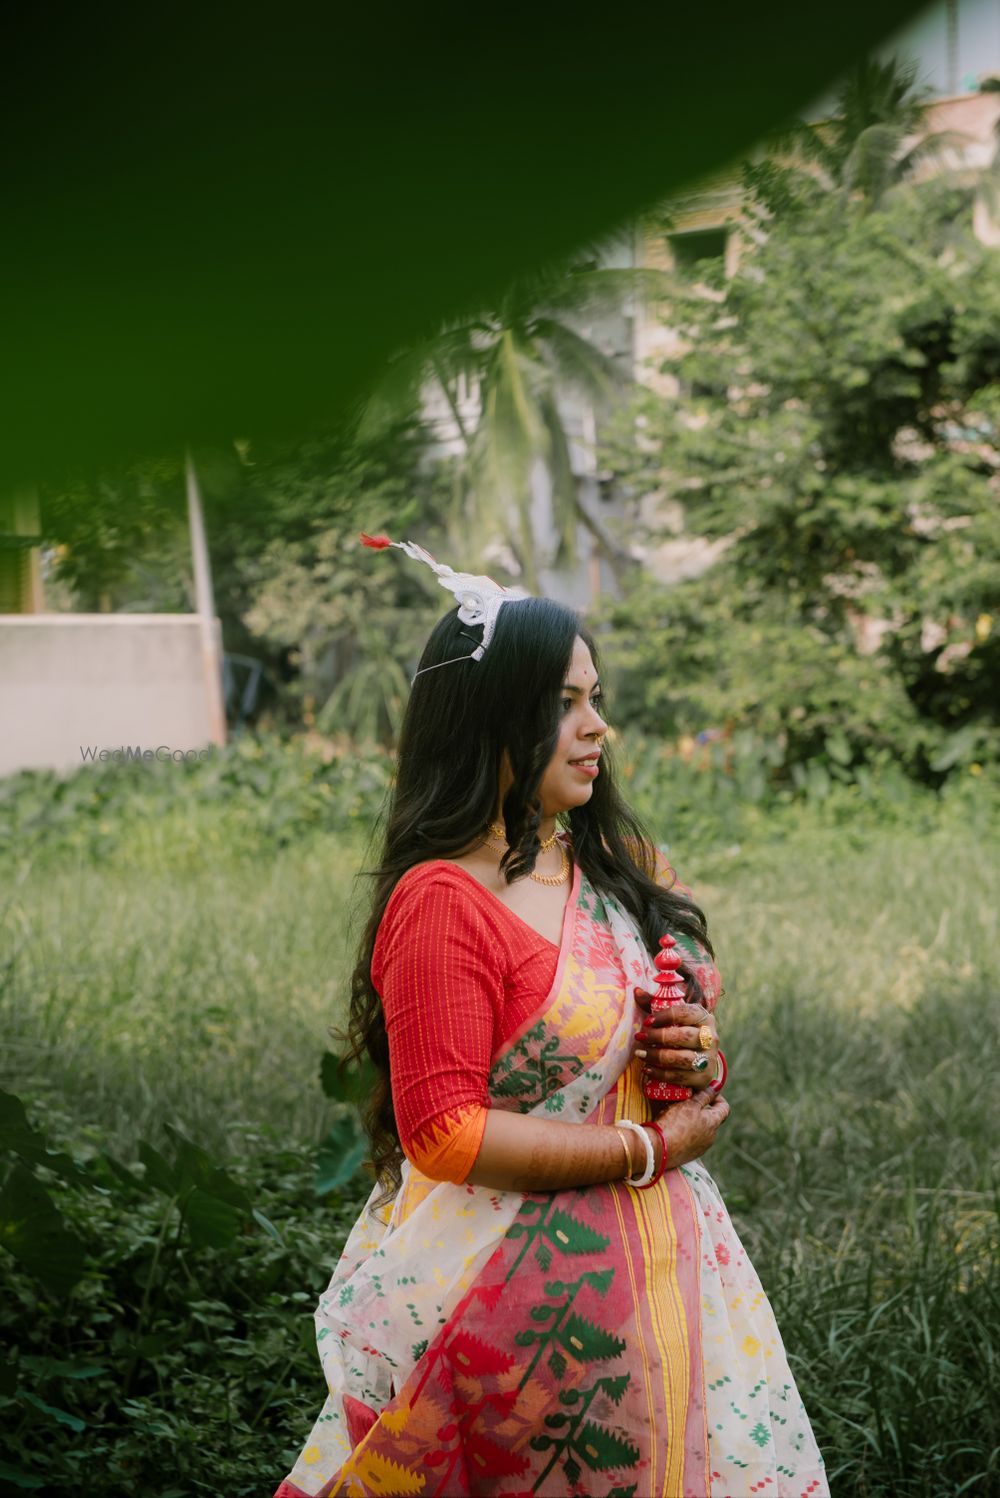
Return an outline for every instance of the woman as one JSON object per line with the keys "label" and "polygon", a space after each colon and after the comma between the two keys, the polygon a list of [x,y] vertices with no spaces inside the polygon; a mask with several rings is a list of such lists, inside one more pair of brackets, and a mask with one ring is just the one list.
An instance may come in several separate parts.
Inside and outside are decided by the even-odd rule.
{"label": "woman", "polygon": [[[401,736],[397,778],[372,911],[353,981],[350,1030],[356,1054],[368,1053],[381,1079],[366,1116],[379,1181],[355,1226],[317,1312],[318,1344],[330,1395],[294,1468],[275,1496],[391,1494],[704,1498],[828,1494],[823,1468],[769,1305],[701,1159],[730,1111],[714,1088],[720,1064],[713,1011],[720,987],[703,916],[614,788],[594,642],[573,612],[549,600],[504,595],[471,612],[453,574],[441,580],[466,602],[439,621],[424,650]],[[665,1023],[648,1018],[662,936],[675,937],[688,999]],[[650,1080],[689,1087],[688,1101],[651,1105],[642,1088]]]}

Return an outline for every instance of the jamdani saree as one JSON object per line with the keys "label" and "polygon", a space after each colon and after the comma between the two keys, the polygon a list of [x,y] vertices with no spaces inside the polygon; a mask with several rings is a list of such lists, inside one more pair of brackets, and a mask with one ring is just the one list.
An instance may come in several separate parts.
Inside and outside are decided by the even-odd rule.
{"label": "jamdani saree", "polygon": [[[700,1162],[667,1171],[654,1189],[641,1191],[618,1183],[525,1194],[432,1180],[404,1161],[402,1186],[390,1207],[372,1211],[377,1187],[359,1217],[316,1313],[318,1346],[329,1395],[292,1471],[274,1498],[359,1498],[363,1495],[423,1495],[427,1498],[747,1498],[825,1498],[824,1467],[786,1359],[773,1313],[710,1176]],[[598,894],[576,866],[554,982],[535,1014],[493,1057],[489,1081],[490,1106],[573,1122],[608,1123],[652,1116],[630,1046],[638,1014],[631,990],[655,985],[655,971],[632,920],[615,900]],[[684,943],[713,1005],[719,990],[718,974],[699,949]]]}

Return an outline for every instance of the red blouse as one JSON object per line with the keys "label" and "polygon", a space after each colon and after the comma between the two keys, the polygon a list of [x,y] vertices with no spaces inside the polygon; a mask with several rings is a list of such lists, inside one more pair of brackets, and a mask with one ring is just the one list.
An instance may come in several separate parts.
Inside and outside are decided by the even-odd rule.
{"label": "red blouse", "polygon": [[377,933],[371,967],[372,981],[382,1000],[388,1040],[393,1102],[402,1148],[413,1165],[430,1178],[462,1182],[471,1170],[482,1141],[489,1104],[488,1077],[496,1051],[536,1012],[554,983],[560,949],[529,926],[467,871],[449,861],[437,859],[415,866],[401,876],[389,900]]}

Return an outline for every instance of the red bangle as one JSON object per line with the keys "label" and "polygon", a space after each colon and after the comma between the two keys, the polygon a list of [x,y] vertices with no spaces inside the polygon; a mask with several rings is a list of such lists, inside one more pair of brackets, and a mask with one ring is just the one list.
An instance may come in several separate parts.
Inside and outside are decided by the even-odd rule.
{"label": "red bangle", "polygon": [[665,1171],[667,1164],[667,1147],[665,1138],[658,1124],[651,1120],[646,1120],[642,1122],[642,1127],[652,1129],[660,1139],[662,1149],[660,1166],[651,1180],[644,1186],[633,1188],[645,1190],[650,1189],[658,1183]]}
{"label": "red bangle", "polygon": [[728,1077],[728,1067],[723,1053],[720,1048],[717,1053],[721,1065],[720,1074],[709,1084],[709,1088],[716,1093],[720,1093]]}

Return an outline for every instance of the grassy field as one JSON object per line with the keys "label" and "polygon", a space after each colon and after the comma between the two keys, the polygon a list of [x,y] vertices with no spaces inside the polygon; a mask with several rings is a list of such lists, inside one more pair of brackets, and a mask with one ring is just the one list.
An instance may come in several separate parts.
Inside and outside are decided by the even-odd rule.
{"label": "grassy field", "polygon": [[358,855],[341,845],[316,845],[258,860],[193,852],[189,862],[165,868],[136,853],[96,867],[47,868],[8,894],[7,924],[14,934],[14,964],[5,999],[4,1027],[13,1042],[7,1053],[8,1085],[55,1094],[85,1121],[101,1125],[113,1147],[127,1156],[139,1135],[153,1136],[167,1118],[214,1152],[238,1151],[241,1127],[271,1130],[286,1143],[314,1144],[326,1112],[317,1080],[320,1054],[330,1043],[328,1029],[339,1012],[345,965],[345,908],[349,900]]}
{"label": "grassy field", "polygon": [[[707,911],[726,988],[719,1016],[731,1069],[732,1122],[709,1161],[772,1300],[838,1494],[941,1495],[1000,1491],[1000,1288],[996,1168],[1000,1131],[994,1088],[1000,1044],[1000,856],[992,836],[953,818],[913,831],[801,825],[783,837],[727,851],[670,846],[670,856]],[[305,1157],[332,1116],[318,1083],[318,1059],[341,1012],[361,844],[314,836],[276,852],[232,854],[221,837],[200,837],[198,817],[181,813],[148,826],[110,857],[25,861],[1,885],[3,1086],[59,1119],[64,1134],[100,1138],[128,1161],[140,1136],[160,1141],[169,1122],[249,1176],[282,1151]],[[254,1427],[261,1472],[225,1492],[260,1493],[267,1471],[276,1479],[319,1402],[319,1380],[296,1329],[291,1404],[272,1402]],[[355,1191],[326,1222],[324,1257],[290,1313],[302,1319],[349,1223]],[[293,1220],[303,1204],[283,1198],[267,1165],[268,1213]],[[215,1437],[202,1427],[203,1456]]]}

